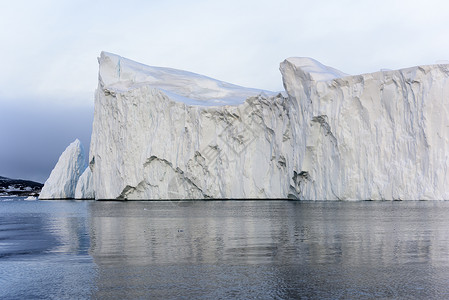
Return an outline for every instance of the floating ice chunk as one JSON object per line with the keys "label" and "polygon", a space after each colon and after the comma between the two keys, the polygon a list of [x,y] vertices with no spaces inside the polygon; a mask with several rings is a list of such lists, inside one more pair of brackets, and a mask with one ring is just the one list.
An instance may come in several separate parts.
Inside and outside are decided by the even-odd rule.
{"label": "floating ice chunk", "polygon": [[77,138],[74,142],[69,145],[61,155],[58,161],[44,185],[40,194],[39,199],[57,199],[74,198],[76,185],[81,174],[86,168],[86,164],[83,146]]}
{"label": "floating ice chunk", "polygon": [[95,197],[95,193],[93,187],[92,177],[92,173],[89,167],[87,167],[80,177],[76,186],[75,193],[75,199],[94,199]]}

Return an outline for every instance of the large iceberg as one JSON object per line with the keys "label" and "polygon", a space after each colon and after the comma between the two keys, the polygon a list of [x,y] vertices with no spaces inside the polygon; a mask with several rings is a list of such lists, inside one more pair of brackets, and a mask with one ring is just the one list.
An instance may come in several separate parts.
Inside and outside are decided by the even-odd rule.
{"label": "large iceberg", "polygon": [[143,65],[110,53],[102,52],[99,61],[99,80],[95,98],[95,109],[89,161],[91,189],[97,199],[204,199],[209,198],[232,199],[265,198],[320,200],[397,199],[449,199],[449,79],[449,65],[420,66],[406,69],[351,76],[309,58],[289,58],[280,64],[286,94],[277,93],[241,87],[189,72]]}
{"label": "large iceberg", "polygon": [[80,141],[77,139],[69,145],[61,155],[58,161],[44,185],[39,196],[39,199],[59,199],[74,198],[76,185],[80,176],[86,168],[86,160],[83,147]]}

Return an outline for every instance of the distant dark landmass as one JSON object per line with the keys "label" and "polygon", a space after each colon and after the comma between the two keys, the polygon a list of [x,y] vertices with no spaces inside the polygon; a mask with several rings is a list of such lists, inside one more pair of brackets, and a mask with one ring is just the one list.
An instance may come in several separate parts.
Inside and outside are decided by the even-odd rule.
{"label": "distant dark landmass", "polygon": [[0,196],[38,196],[42,188],[43,184],[37,182],[25,180],[16,179],[12,179],[5,177],[0,176]]}

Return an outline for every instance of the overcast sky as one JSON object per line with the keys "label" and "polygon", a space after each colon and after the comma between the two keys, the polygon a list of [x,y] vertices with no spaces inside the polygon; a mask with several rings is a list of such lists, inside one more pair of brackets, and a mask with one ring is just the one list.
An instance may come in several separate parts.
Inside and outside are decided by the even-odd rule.
{"label": "overcast sky", "polygon": [[382,68],[394,69],[423,64],[432,64],[440,60],[449,60],[449,4],[445,1],[430,0],[424,1],[399,0],[355,1],[341,0],[289,1],[285,0],[265,1],[261,0],[195,1],[168,0],[162,1],[122,1],[0,0],[0,55],[1,59],[0,86],[0,176],[45,181],[61,153],[70,142],[79,137],[88,150],[93,112],[93,94],[97,84],[97,57],[103,49],[152,66],[163,66],[187,70],[239,85],[277,91],[282,90],[282,81],[279,71],[279,63],[289,56],[307,56],[350,74],[374,72]]}

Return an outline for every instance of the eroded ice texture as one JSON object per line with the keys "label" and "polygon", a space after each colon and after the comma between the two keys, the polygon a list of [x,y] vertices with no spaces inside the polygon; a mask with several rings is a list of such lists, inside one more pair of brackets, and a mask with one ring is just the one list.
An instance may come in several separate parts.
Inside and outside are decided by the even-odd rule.
{"label": "eroded ice texture", "polygon": [[294,194],[300,199],[449,199],[448,155],[449,151],[449,65],[419,66],[396,71],[387,71],[354,76],[345,76],[329,80],[315,80],[308,75],[295,59],[288,59],[281,64],[281,71],[290,103],[289,110],[295,147],[295,153],[292,158],[297,174],[294,186]]}

